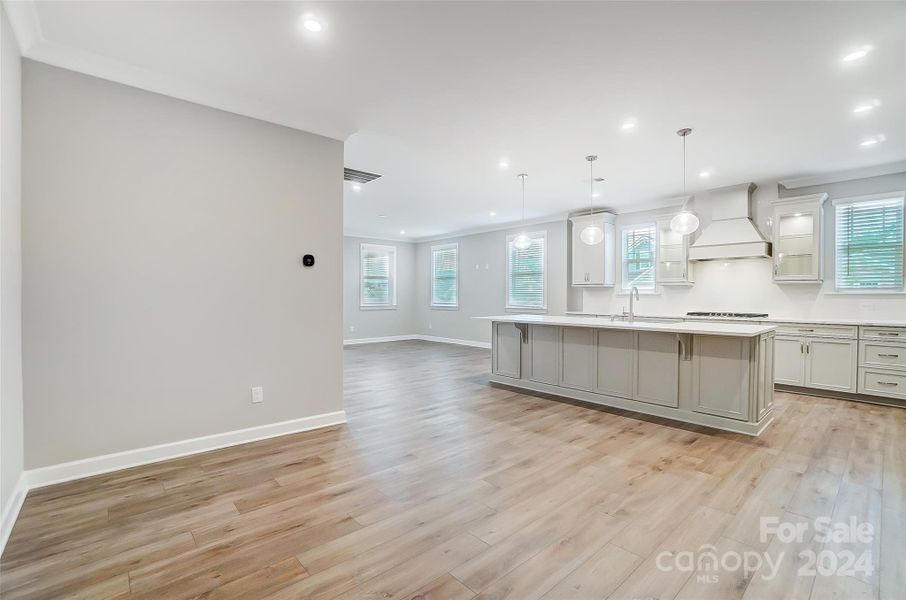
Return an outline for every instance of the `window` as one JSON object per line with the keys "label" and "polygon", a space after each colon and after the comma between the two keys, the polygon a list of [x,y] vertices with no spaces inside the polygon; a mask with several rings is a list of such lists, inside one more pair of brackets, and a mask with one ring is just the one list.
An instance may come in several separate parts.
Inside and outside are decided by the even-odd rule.
{"label": "window", "polygon": [[431,307],[454,308],[458,306],[458,243],[432,246],[431,253],[432,258],[431,287]]}
{"label": "window", "polygon": [[904,261],[904,193],[899,193],[857,198],[835,200],[835,282],[837,290],[902,290],[904,283],[903,273]]}
{"label": "window", "polygon": [[361,291],[360,306],[364,308],[392,308],[396,306],[396,248],[392,246],[375,245],[362,243],[360,249],[360,287]]}
{"label": "window", "polygon": [[506,309],[527,309],[542,310],[546,309],[545,269],[546,263],[546,232],[536,232],[528,234],[531,240],[531,244],[527,249],[521,250],[515,247],[513,241],[516,236],[507,236],[507,248]]}
{"label": "window", "polygon": [[640,292],[654,292],[656,283],[655,276],[656,254],[656,224],[643,224],[624,228],[621,231],[622,281],[621,286],[623,290],[627,291],[636,286]]}

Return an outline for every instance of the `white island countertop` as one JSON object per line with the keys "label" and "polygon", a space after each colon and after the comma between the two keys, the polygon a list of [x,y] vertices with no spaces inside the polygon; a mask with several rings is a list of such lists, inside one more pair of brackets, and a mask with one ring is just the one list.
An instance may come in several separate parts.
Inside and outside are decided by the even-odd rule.
{"label": "white island countertop", "polygon": [[704,335],[715,335],[745,337],[753,337],[775,330],[774,326],[758,324],[750,324],[699,322],[658,323],[639,321],[612,321],[608,318],[573,316],[558,316],[524,314],[478,317],[474,319],[501,322],[580,327],[589,327],[607,329],[624,329],[643,331],[652,331]]}

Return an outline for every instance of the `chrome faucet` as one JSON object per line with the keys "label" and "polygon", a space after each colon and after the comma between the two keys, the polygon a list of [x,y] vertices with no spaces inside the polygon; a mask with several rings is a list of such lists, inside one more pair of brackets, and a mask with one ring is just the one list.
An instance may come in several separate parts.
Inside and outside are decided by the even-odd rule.
{"label": "chrome faucet", "polygon": [[634,319],[635,314],[634,311],[634,300],[636,301],[640,300],[639,295],[639,291],[637,287],[633,286],[630,290],[629,296],[630,304],[628,319],[631,323]]}

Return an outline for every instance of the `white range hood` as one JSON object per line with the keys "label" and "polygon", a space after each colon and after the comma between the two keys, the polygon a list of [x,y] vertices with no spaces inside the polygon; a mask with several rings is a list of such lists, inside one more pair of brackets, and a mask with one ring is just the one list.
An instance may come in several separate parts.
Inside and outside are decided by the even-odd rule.
{"label": "white range hood", "polygon": [[771,243],[765,239],[751,219],[752,193],[756,188],[754,182],[710,190],[712,210],[712,220],[689,249],[689,259],[697,261],[748,258],[767,258],[771,256]]}

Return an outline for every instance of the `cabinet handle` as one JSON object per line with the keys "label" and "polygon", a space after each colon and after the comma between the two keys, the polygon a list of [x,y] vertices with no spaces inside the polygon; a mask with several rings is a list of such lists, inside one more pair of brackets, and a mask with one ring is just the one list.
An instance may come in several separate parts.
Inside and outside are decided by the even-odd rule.
{"label": "cabinet handle", "polygon": [[798,331],[803,332],[814,332],[814,329],[809,329],[799,328]]}
{"label": "cabinet handle", "polygon": [[900,356],[897,354],[887,354],[879,353],[878,357],[893,358],[897,358]]}
{"label": "cabinet handle", "polygon": [[810,342],[807,342],[805,347],[806,349],[806,354],[809,354],[810,352]]}
{"label": "cabinet handle", "polygon": [[778,274],[778,266],[775,262],[773,269],[773,272],[775,276]]}
{"label": "cabinet handle", "polygon": [[804,351],[804,342],[800,342],[800,353],[803,353]]}
{"label": "cabinet handle", "polygon": [[877,382],[879,385],[894,386],[898,386],[898,383],[894,382],[879,381]]}
{"label": "cabinet handle", "polygon": [[899,333],[895,332],[879,332],[878,335],[883,336],[899,336]]}

